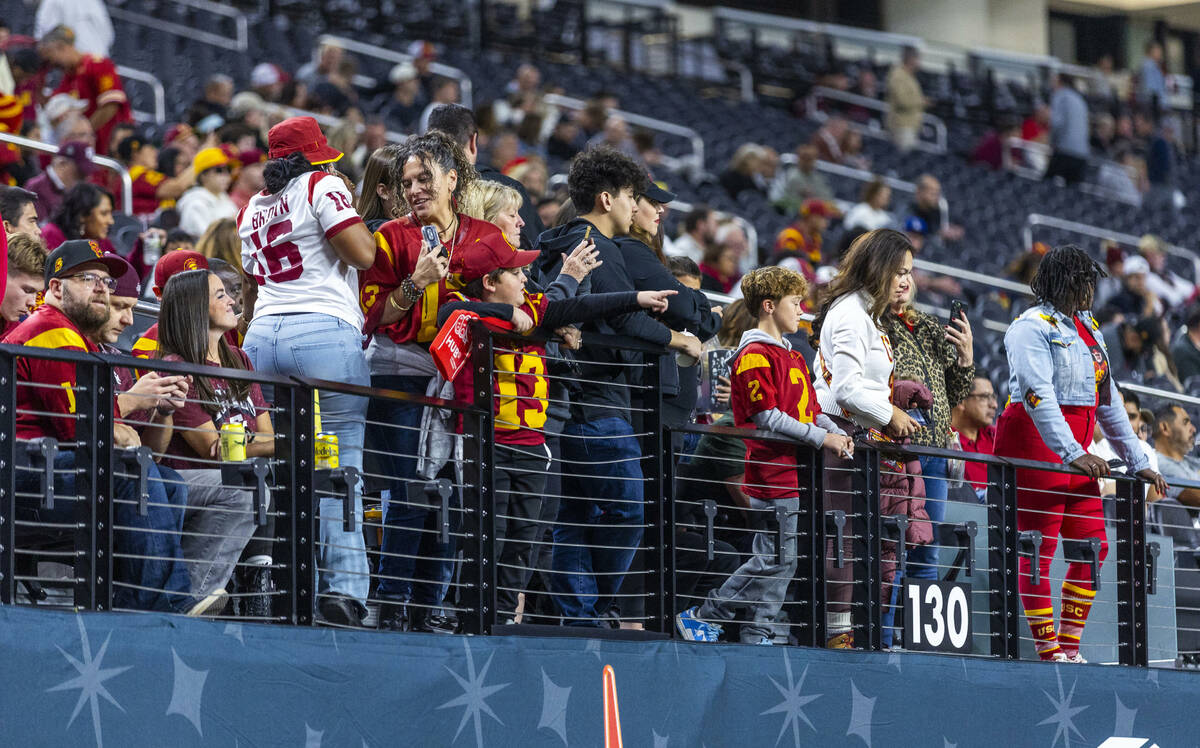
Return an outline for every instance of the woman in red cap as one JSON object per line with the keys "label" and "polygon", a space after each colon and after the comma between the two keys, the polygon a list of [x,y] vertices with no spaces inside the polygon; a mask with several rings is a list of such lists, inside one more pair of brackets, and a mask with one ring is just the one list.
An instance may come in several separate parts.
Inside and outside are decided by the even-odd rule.
{"label": "woman in red cap", "polygon": [[[332,166],[344,154],[329,146],[315,119],[295,116],[278,124],[268,134],[270,159],[264,167],[265,190],[253,196],[237,217],[242,266],[246,273],[244,315],[251,320],[242,346],[257,371],[367,385],[371,382],[362,345],[363,316],[358,303],[358,272],[371,266],[375,256],[374,242],[354,207],[350,188]],[[317,554],[320,612],[329,623],[358,626],[364,615],[369,579],[364,540],[360,531],[344,531],[341,499],[321,499],[321,542]],[[366,399],[332,391],[320,396],[324,428],[338,437],[340,465],[361,469]],[[354,507],[361,520],[361,505]]]}

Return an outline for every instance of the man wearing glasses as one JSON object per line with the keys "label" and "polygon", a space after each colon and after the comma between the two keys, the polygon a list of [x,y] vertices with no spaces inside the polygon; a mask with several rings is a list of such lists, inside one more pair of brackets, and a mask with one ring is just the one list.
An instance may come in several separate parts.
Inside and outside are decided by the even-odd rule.
{"label": "man wearing glasses", "polygon": [[[977,376],[973,380],[969,394],[952,412],[951,422],[953,428],[958,434],[960,444],[964,452],[993,455],[996,430],[994,426],[997,408],[997,399],[993,385],[989,379]],[[968,460],[965,464],[965,478],[971,485],[978,499],[982,502],[986,501],[987,487],[987,464]]]}
{"label": "man wearing glasses", "polygon": [[[17,440],[17,519],[37,523],[74,523],[75,473],[77,374],[75,363],[24,357],[17,360],[16,431]],[[165,492],[157,468],[151,462],[147,487],[149,495],[145,515],[139,513],[137,480],[117,478],[113,479],[114,571],[113,608],[202,614],[225,599],[196,599],[190,594],[189,579],[179,542],[187,496],[184,490]],[[113,276],[124,272],[128,265],[117,256],[104,254],[95,241],[71,240],[64,243],[47,257],[45,303],[3,338],[3,343],[86,353],[99,350],[92,340],[109,320],[110,292],[117,286]],[[26,447],[27,441],[44,437],[57,438],[60,447],[55,462],[55,501],[52,510],[41,507],[39,475]],[[128,425],[113,422],[113,444],[118,447],[140,446],[138,434]],[[89,495],[78,500],[94,500]]]}

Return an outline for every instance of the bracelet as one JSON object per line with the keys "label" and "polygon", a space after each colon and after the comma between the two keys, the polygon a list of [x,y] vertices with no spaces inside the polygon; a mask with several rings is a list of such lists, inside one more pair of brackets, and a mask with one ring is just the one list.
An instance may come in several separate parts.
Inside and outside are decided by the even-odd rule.
{"label": "bracelet", "polygon": [[388,296],[389,304],[396,310],[400,312],[404,312],[412,306],[407,307],[401,307],[398,303],[395,298],[394,293],[389,293]]}
{"label": "bracelet", "polygon": [[406,298],[413,304],[417,303],[421,299],[423,294],[423,290],[417,288],[416,284],[412,280],[411,275],[402,281],[399,287]]}

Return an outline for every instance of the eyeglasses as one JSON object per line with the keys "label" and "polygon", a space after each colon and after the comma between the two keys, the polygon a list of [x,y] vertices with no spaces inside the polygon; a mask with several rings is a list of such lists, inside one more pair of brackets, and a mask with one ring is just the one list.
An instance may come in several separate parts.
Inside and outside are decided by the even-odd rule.
{"label": "eyeglasses", "polygon": [[985,400],[993,401],[997,401],[997,395],[993,392],[989,393],[972,393],[965,396],[968,398],[977,398]]}
{"label": "eyeglasses", "polygon": [[63,279],[76,279],[81,281],[87,285],[94,286],[98,283],[102,284],[109,292],[115,291],[117,287],[117,280],[110,277],[104,277],[91,273],[82,273],[66,277]]}

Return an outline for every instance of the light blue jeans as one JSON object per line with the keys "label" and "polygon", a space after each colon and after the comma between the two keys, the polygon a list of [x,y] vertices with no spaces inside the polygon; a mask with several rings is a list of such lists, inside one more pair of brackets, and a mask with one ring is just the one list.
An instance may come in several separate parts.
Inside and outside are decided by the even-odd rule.
{"label": "light blue jeans", "polygon": [[[254,318],[247,331],[243,347],[256,370],[266,373],[297,376],[370,386],[370,377],[362,342],[362,333],[352,325],[333,316],[316,313],[299,313]],[[336,593],[354,598],[364,606],[369,589],[369,571],[364,538],[360,531],[346,532],[343,528],[343,501],[337,498],[321,498],[320,521],[321,545],[317,548],[318,594],[327,595]],[[340,464],[361,470],[367,400],[360,396],[324,391],[320,393],[322,430],[338,436]],[[362,509],[361,492],[354,509],[361,527]]]}
{"label": "light blue jeans", "polygon": [[[940,578],[938,566],[938,528],[944,520],[948,495],[948,466],[945,457],[920,457],[920,463],[924,480],[926,500],[925,508],[931,521],[935,541],[928,545],[909,546],[908,550],[906,574],[908,579],[926,579],[935,580]],[[894,634],[893,621],[901,592],[900,587],[902,580],[896,578],[889,604],[885,604],[882,619],[882,639],[884,646],[891,646]]]}

